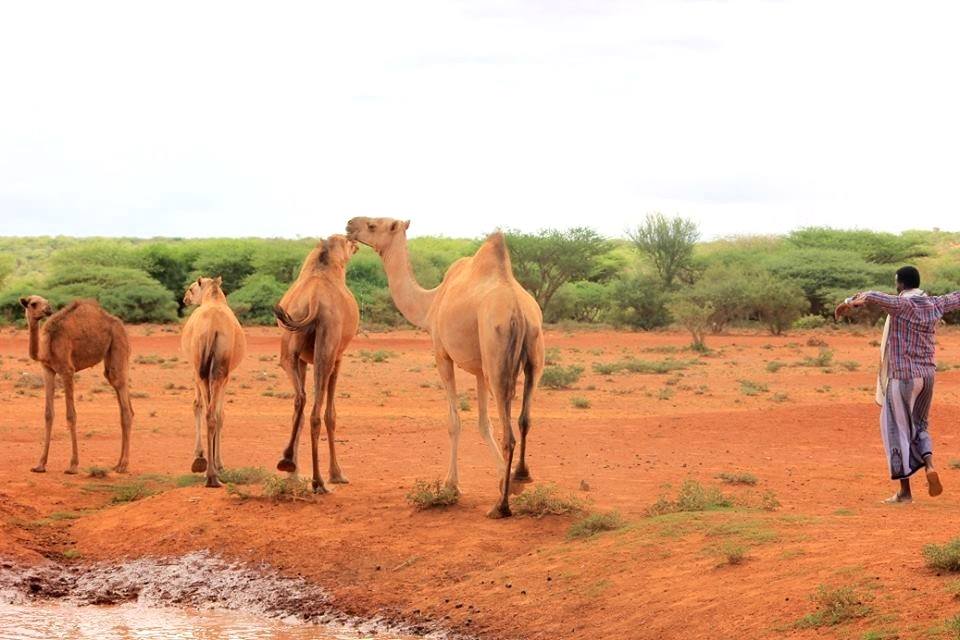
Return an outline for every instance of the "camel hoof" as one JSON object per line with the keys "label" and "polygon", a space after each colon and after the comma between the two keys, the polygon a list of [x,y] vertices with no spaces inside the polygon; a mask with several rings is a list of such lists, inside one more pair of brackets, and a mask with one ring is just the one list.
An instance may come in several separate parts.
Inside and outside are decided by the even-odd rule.
{"label": "camel hoof", "polygon": [[318,483],[317,481],[313,481],[312,486],[313,484],[313,494],[326,494],[331,492],[324,486],[322,482]]}
{"label": "camel hoof", "polygon": [[292,460],[287,458],[283,458],[278,462],[277,466],[277,470],[286,472],[291,473],[295,473],[297,470],[297,466]]}
{"label": "camel hoof", "polygon": [[512,478],[514,482],[525,483],[532,482],[532,477],[530,474],[528,469],[524,468],[517,468],[514,473]]}
{"label": "camel hoof", "polygon": [[222,486],[220,482],[216,476],[208,476],[206,480],[205,486],[208,488],[218,488]]}
{"label": "camel hoof", "polygon": [[508,505],[497,505],[492,509],[488,512],[487,517],[493,519],[498,519],[510,517],[512,514]]}
{"label": "camel hoof", "polygon": [[341,474],[337,475],[333,475],[329,478],[329,482],[333,484],[349,484],[349,480]]}
{"label": "camel hoof", "polygon": [[197,457],[193,462],[191,466],[191,472],[196,473],[205,472],[207,468],[207,461],[201,457]]}
{"label": "camel hoof", "polygon": [[75,475],[78,473],[78,469],[75,467],[71,467],[65,470],[64,469],[64,474],[69,475]]}
{"label": "camel hoof", "polygon": [[30,469],[31,472],[38,473],[45,473],[46,470],[44,465],[39,465]]}
{"label": "camel hoof", "polygon": [[119,463],[112,469],[117,473],[127,473],[128,469],[128,467],[126,463],[120,464]]}

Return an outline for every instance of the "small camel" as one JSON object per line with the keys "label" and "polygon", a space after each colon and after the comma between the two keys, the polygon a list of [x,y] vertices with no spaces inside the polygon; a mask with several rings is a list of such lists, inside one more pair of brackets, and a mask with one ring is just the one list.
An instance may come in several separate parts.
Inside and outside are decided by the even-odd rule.
{"label": "small camel", "polygon": [[[221,457],[221,434],[223,419],[223,406],[226,388],[230,375],[242,362],[246,348],[245,335],[221,288],[222,277],[213,278],[201,277],[188,288],[183,300],[186,306],[199,305],[191,314],[183,328],[181,342],[182,350],[189,356],[194,368],[195,395],[194,404],[195,428],[195,458],[190,469],[194,472],[206,472],[206,487],[221,487],[218,474],[223,468]],[[201,422],[205,414],[209,463],[204,458],[201,435]]]}
{"label": "small camel", "polygon": [[[516,281],[504,236],[498,232],[491,235],[472,257],[462,258],[453,263],[439,286],[429,290],[421,288],[411,273],[405,233],[410,223],[386,218],[357,217],[347,223],[348,236],[375,249],[384,263],[393,300],[399,310],[409,322],[428,331],[432,337],[437,365],[448,398],[451,448],[446,487],[458,491],[457,449],[461,428],[454,370],[454,364],[476,376],[480,433],[492,452],[501,476],[501,498],[488,515],[494,518],[509,516],[510,471],[515,444],[511,421],[511,407],[520,370],[524,372],[522,405],[519,419],[520,445],[519,458],[513,479],[518,482],[531,481],[525,458],[532,399],[544,367],[542,313],[534,298]],[[487,409],[488,389],[492,393],[502,426],[501,449],[493,441]]]}
{"label": "small camel", "polygon": [[45,388],[45,428],[42,452],[38,465],[30,470],[41,474],[46,470],[54,416],[55,381],[57,374],[61,377],[65,398],[67,420],[71,436],[72,454],[67,474],[77,474],[79,461],[76,427],[77,419],[74,396],[74,378],[76,373],[104,361],[104,377],[115,390],[120,410],[121,428],[121,454],[114,470],[121,473],[127,471],[129,460],[130,436],[134,414],[129,393],[129,370],[130,348],[127,334],[122,321],[105,311],[94,300],[77,300],[55,314],[46,299],[36,295],[20,298],[29,327],[29,358],[42,363]]}
{"label": "small camel", "polygon": [[325,420],[330,458],[329,479],[331,483],[348,483],[338,464],[335,447],[336,412],[335,403],[337,382],[343,354],[358,329],[359,313],[355,298],[345,284],[346,263],[357,250],[357,245],[342,235],[333,235],[318,244],[305,259],[297,279],[286,292],[274,310],[280,328],[284,330],[281,343],[281,365],[293,385],[295,394],[291,437],[276,468],[293,474],[297,472],[297,451],[306,400],[305,385],[307,364],[314,364],[314,403],[310,418],[313,485],[314,493],[327,493],[319,470],[318,440],[321,426],[321,413],[326,398]]}

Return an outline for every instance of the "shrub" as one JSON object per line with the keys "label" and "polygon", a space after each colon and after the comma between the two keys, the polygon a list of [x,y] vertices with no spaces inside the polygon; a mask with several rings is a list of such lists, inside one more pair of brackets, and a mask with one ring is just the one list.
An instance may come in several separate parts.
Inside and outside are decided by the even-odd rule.
{"label": "shrub", "polygon": [[153,495],[154,491],[147,486],[145,482],[141,481],[135,481],[115,487],[114,494],[110,501],[116,504],[131,502]]}
{"label": "shrub", "polygon": [[834,626],[855,619],[867,616],[872,611],[866,603],[867,598],[851,587],[840,587],[832,588],[820,585],[816,593],[811,596],[811,600],[817,605],[817,611],[802,618],[795,626],[802,628],[816,628],[826,626]]}
{"label": "shrub", "polygon": [[596,373],[607,375],[623,371],[632,373],[651,374],[664,374],[689,368],[692,362],[676,360],[649,361],[631,358],[621,360],[609,363],[594,363],[593,368]]}
{"label": "shrub", "polygon": [[236,485],[249,485],[262,482],[268,475],[266,471],[259,467],[240,467],[231,469],[220,469],[218,476],[221,482]]}
{"label": "shrub", "polygon": [[91,466],[86,469],[88,477],[101,479],[107,477],[109,473],[109,469],[105,467],[97,466]]}
{"label": "shrub", "polygon": [[554,389],[566,389],[578,381],[584,370],[582,366],[572,365],[567,367],[557,366],[548,366],[544,368],[539,385]]}
{"label": "shrub", "polygon": [[305,479],[289,477],[284,477],[271,475],[265,478],[263,482],[263,495],[277,502],[286,501],[308,500],[312,494],[310,483]]}
{"label": "shrub", "polygon": [[824,316],[809,314],[800,317],[794,321],[793,328],[799,330],[805,330],[818,329],[826,326],[828,321]]}
{"label": "shrub", "polygon": [[716,488],[705,488],[694,480],[688,479],[681,485],[676,501],[671,501],[662,495],[656,503],[648,509],[648,515],[654,516],[680,512],[692,512],[713,510],[732,506],[732,502]]}
{"label": "shrub", "polygon": [[59,268],[52,272],[41,294],[58,305],[80,298],[96,299],[105,310],[126,322],[171,322],[176,318],[177,304],[162,285],[142,271],[133,268],[73,265]]}
{"label": "shrub", "polygon": [[779,335],[790,326],[804,313],[808,311],[810,306],[801,288],[792,282],[783,280],[769,274],[765,274],[751,283],[754,302],[754,311],[756,315],[768,328],[771,334]]}
{"label": "shrub", "polygon": [[511,506],[514,513],[518,515],[524,515],[538,518],[548,515],[567,515],[571,513],[582,511],[584,507],[582,500],[572,495],[559,495],[556,485],[539,485],[531,489],[529,489],[514,497]]}
{"label": "shrub", "polygon": [[433,508],[450,506],[456,504],[459,499],[459,493],[455,490],[442,485],[440,481],[436,480],[429,482],[422,480],[417,480],[412,489],[406,494],[406,500],[419,510],[423,510]]}
{"label": "shrub", "polygon": [[358,353],[362,362],[367,362],[380,363],[387,362],[392,357],[397,354],[387,350],[379,350],[372,352],[363,350]]}
{"label": "shrub", "polygon": [[717,475],[717,477],[726,483],[732,484],[757,485],[757,478],[752,474],[743,472],[735,473],[730,473],[724,472]]}
{"label": "shrub", "polygon": [[761,393],[764,393],[768,391],[768,387],[763,384],[748,380],[740,380],[741,389],[741,393],[748,396],[755,396]]}
{"label": "shrub", "polygon": [[569,539],[581,539],[588,538],[603,532],[616,530],[624,527],[626,524],[618,511],[612,511],[605,513],[601,513],[591,514],[572,524],[568,530],[566,536]]}
{"label": "shrub", "polygon": [[710,326],[711,317],[714,312],[714,306],[710,303],[698,297],[688,289],[675,294],[668,303],[667,308],[676,321],[690,332],[693,340],[692,345],[696,350],[705,348],[705,335]]}
{"label": "shrub", "polygon": [[587,398],[578,396],[571,398],[571,403],[574,408],[585,409],[590,408],[591,404]]}
{"label": "shrub", "polygon": [[655,278],[639,275],[633,275],[616,280],[611,283],[609,294],[609,308],[606,316],[614,325],[646,330],[667,326],[671,319],[666,307],[668,296],[661,282]]}
{"label": "shrub", "polygon": [[777,361],[771,361],[766,364],[766,369],[768,372],[775,373],[785,366],[785,363]]}
{"label": "shrub", "polygon": [[285,293],[286,287],[271,275],[263,274],[254,274],[245,278],[241,287],[229,293],[228,302],[240,321],[247,324],[271,325],[275,324],[276,320],[273,309]]}
{"label": "shrub", "polygon": [[925,545],[922,550],[927,566],[934,569],[955,572],[960,571],[960,537],[955,539],[943,545],[931,544]]}
{"label": "shrub", "polygon": [[821,347],[817,356],[804,358],[799,364],[799,366],[812,367],[828,367],[832,364],[833,352],[831,349],[825,347]]}
{"label": "shrub", "polygon": [[742,563],[746,558],[746,547],[742,545],[731,541],[728,541],[721,544],[719,548],[719,552],[725,559],[727,564],[732,565],[737,565]]}

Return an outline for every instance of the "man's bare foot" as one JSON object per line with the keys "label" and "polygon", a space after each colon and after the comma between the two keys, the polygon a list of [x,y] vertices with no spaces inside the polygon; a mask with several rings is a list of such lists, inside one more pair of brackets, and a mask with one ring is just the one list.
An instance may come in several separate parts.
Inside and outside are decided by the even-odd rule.
{"label": "man's bare foot", "polygon": [[886,504],[891,504],[912,503],[912,496],[908,495],[902,495],[898,493],[882,501]]}

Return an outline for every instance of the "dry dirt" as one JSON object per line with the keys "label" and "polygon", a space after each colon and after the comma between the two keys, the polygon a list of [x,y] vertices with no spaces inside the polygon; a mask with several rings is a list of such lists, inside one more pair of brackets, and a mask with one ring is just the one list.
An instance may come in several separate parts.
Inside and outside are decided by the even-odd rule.
{"label": "dry dirt", "polygon": [[[581,365],[585,371],[572,390],[542,390],[535,405],[529,457],[534,480],[589,499],[591,511],[618,510],[629,526],[582,541],[565,538],[575,516],[489,520],[484,516],[497,495],[493,463],[476,430],[476,399],[470,399],[460,448],[462,500],[449,509],[416,512],[403,497],[417,479],[443,478],[447,457],[446,407],[426,334],[410,331],[360,336],[353,343],[340,381],[338,451],[350,483],[312,501],[286,503],[234,497],[226,491],[176,486],[174,478],[190,473],[193,434],[191,370],[178,354],[178,335],[168,327],[134,327],[132,381],[136,414],[130,475],[95,479],[64,475],[70,448],[60,399],[47,474],[29,473],[39,454],[43,392],[22,375],[39,371],[26,357],[27,335],[11,329],[0,335],[0,443],[0,556],[19,563],[106,561],[210,550],[229,559],[268,563],[290,576],[302,576],[328,590],[346,613],[439,623],[486,638],[861,638],[868,631],[898,632],[900,637],[932,637],[960,607],[947,588],[952,578],[925,568],[920,549],[927,543],[948,541],[960,531],[960,474],[947,463],[960,454],[955,424],[960,416],[960,370],[939,373],[931,426],[946,493],[932,500],[918,477],[914,505],[880,505],[895,488],[886,478],[873,397],[877,331],[711,336],[709,356],[683,350],[688,336],[678,333],[548,332],[547,344],[562,365]],[[230,386],[223,442],[225,465],[274,468],[287,437],[291,407],[286,380],[277,364],[278,336],[274,329],[249,330],[249,354]],[[88,370],[77,381],[81,467],[113,465],[119,451],[118,409],[98,370]],[[817,609],[810,597],[820,585],[854,587],[868,599],[868,616],[826,629],[797,629],[794,622]],[[687,478],[721,490],[735,500],[734,508],[650,518],[646,510],[662,495],[673,496]],[[687,368],[666,374],[596,373],[592,366],[630,356],[652,361],[691,360]],[[110,487],[139,478],[160,492],[133,502],[112,505]],[[940,335],[940,362],[960,366],[960,333],[945,328]],[[819,353],[818,339],[835,352],[830,367],[796,366]],[[724,484],[717,475],[745,471],[759,479],[755,486]],[[739,547],[746,553],[742,564],[727,564],[720,547]],[[360,352],[391,351],[385,362],[362,361]],[[473,379],[459,378],[460,391],[473,394]],[[588,400],[589,408],[575,408],[573,398]],[[766,367],[771,360],[785,364],[775,372]],[[754,396],[740,381],[757,383]],[[301,465],[310,458],[302,439]]]}

